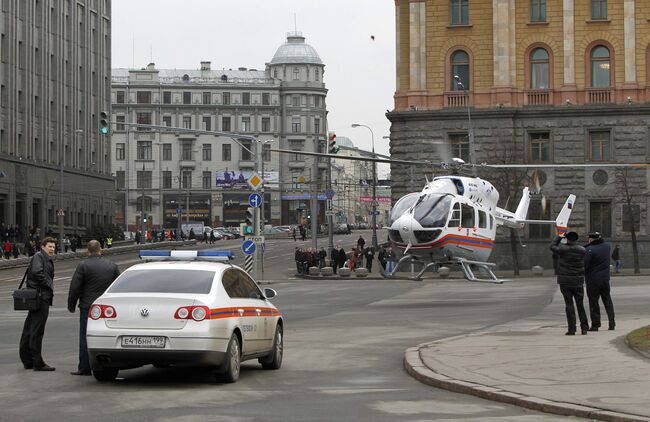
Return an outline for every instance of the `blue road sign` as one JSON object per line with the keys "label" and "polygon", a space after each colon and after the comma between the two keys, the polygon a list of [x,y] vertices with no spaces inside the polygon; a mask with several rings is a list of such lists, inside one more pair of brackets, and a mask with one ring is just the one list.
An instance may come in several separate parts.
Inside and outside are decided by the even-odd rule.
{"label": "blue road sign", "polygon": [[251,239],[244,241],[242,245],[242,249],[243,253],[247,255],[251,255],[255,252],[256,248],[255,244]]}
{"label": "blue road sign", "polygon": [[258,193],[253,193],[249,195],[248,202],[251,207],[255,207],[256,208],[261,206],[262,204],[262,196]]}
{"label": "blue road sign", "polygon": [[371,211],[370,210],[369,215],[380,215],[380,211],[378,210],[374,210],[376,211]]}
{"label": "blue road sign", "polygon": [[330,189],[329,189],[325,191],[325,195],[327,199],[332,199],[335,194],[334,190]]}
{"label": "blue road sign", "polygon": [[178,215],[182,213],[182,209],[181,208],[177,208],[176,210],[176,214]]}

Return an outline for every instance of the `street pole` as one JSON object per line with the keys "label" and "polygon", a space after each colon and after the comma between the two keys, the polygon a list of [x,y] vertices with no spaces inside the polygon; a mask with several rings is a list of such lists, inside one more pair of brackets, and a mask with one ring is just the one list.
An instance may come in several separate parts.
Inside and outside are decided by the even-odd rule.
{"label": "street pole", "polygon": [[[60,253],[64,253],[64,246],[63,242],[64,236],[64,227],[63,204],[63,159],[61,155],[60,159],[59,180],[60,187],[59,196],[59,209],[57,213],[59,221],[59,249]],[[62,152],[62,146],[61,149]]]}
{"label": "street pole", "polygon": [[142,193],[141,198],[142,202],[141,209],[141,244],[145,244],[147,239],[146,240],[147,235],[145,218],[146,218],[145,203],[145,189],[144,176],[145,166],[143,162],[141,183],[142,187]]}
{"label": "street pole", "polygon": [[[318,214],[318,182],[319,178],[318,157],[313,157],[312,174],[310,182],[311,201],[310,205],[311,211],[311,222],[312,244],[313,251],[315,254],[317,250],[317,238],[318,224],[317,220]],[[316,139],[314,144],[315,152],[318,152],[318,139]]]}
{"label": "street pole", "polygon": [[179,174],[178,178],[178,182],[179,186],[177,201],[176,199],[177,207],[177,228],[176,239],[177,241],[181,239],[182,223],[182,208],[181,204],[182,184],[181,186],[182,180],[182,178]]}
{"label": "street pole", "polygon": [[[467,102],[468,126],[469,156],[469,160],[470,164],[474,164],[474,137],[471,119],[471,115],[469,97],[469,91],[465,86],[462,80],[458,75],[454,75],[454,79],[457,81],[457,85],[462,88],[465,93],[467,97]],[[472,173],[475,177],[477,175],[476,168],[472,165]]]}
{"label": "street pole", "polygon": [[[262,166],[262,148],[260,139],[255,139],[251,144],[252,147],[254,143],[253,151],[255,152],[255,173],[259,174],[261,170]],[[260,237],[260,207],[254,207],[254,218],[253,233],[255,237]],[[253,254],[253,278],[258,281],[258,251],[259,249],[257,244],[255,250]],[[264,199],[262,196],[262,201]]]}
{"label": "street pole", "polygon": [[[372,165],[373,180],[372,185],[372,216],[371,220],[372,228],[372,242],[373,250],[377,251],[378,247],[378,243],[376,225],[376,213],[377,209],[376,192],[376,186],[377,182],[376,173],[376,162],[373,160]],[[356,123],[351,125],[353,128],[360,127],[364,127],[368,129],[371,134],[372,148],[372,154],[373,158],[376,158],[375,152],[374,139],[374,133],[370,127],[366,125]]]}

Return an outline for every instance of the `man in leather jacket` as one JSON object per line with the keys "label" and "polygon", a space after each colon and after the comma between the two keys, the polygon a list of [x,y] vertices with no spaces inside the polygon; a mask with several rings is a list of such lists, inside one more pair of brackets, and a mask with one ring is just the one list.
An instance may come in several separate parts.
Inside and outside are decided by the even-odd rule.
{"label": "man in leather jacket", "polygon": [[609,330],[615,330],[615,316],[613,304],[610,293],[610,245],[606,243],[598,232],[589,233],[589,242],[586,248],[585,261],[585,270],[586,288],[589,304],[591,324],[590,331],[597,331],[601,325],[599,298],[601,298],[608,317],[609,325]]}
{"label": "man in leather jacket", "polygon": [[25,369],[32,369],[36,371],[54,371],[55,369],[44,362],[41,354],[44,331],[49,313],[49,308],[53,302],[53,291],[54,265],[51,257],[55,254],[56,240],[51,237],[45,237],[41,243],[41,250],[33,256],[27,275],[27,287],[39,290],[40,298],[40,307],[36,310],[29,311],[25,321],[20,341],[19,355]]}
{"label": "man in leather jacket", "polygon": [[566,240],[566,244],[561,244],[562,237],[558,236],[554,239],[550,247],[551,251],[558,255],[557,278],[558,283],[565,302],[565,310],[567,319],[568,327],[567,335],[575,335],[576,329],[576,313],[575,308],[577,308],[580,321],[581,331],[583,335],[587,334],[589,326],[583,303],[584,291],[584,277],[585,271],[584,266],[585,248],[576,243],[579,237],[576,232],[567,232],[565,236]]}

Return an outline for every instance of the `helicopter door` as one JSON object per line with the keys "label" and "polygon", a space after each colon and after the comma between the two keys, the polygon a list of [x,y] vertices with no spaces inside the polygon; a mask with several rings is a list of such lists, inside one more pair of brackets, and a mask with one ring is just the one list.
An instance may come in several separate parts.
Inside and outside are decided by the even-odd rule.
{"label": "helicopter door", "polygon": [[448,227],[460,227],[461,225],[461,204],[457,202],[453,205],[451,216],[448,225]]}

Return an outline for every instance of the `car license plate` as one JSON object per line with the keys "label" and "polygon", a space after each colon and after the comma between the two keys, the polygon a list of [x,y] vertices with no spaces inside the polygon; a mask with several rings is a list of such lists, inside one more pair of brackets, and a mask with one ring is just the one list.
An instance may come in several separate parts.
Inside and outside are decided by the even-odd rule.
{"label": "car license plate", "polygon": [[129,348],[165,348],[165,337],[157,336],[122,336],[121,343],[122,347]]}

